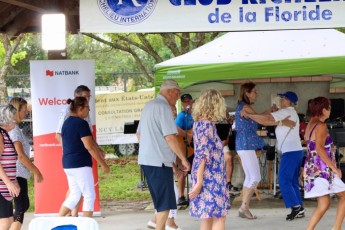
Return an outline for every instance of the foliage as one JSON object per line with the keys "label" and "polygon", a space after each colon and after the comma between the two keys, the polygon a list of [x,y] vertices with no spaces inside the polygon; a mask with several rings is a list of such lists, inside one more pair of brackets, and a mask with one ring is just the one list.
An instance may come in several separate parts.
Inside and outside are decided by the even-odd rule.
{"label": "foliage", "polygon": [[23,39],[25,34],[21,34],[11,41],[10,38],[7,34],[0,34],[1,42],[2,40],[1,46],[3,47],[4,51],[2,52],[3,56],[1,57],[0,58],[1,69],[0,70],[0,103],[4,103],[7,102],[8,98],[6,82],[7,82],[7,76],[12,67],[11,63],[15,63],[15,61],[13,61],[13,58],[22,58],[26,55],[23,53],[18,53],[18,55],[14,55],[19,45]]}
{"label": "foliage", "polygon": [[[132,56],[129,54],[120,50],[117,50],[96,40],[81,34],[76,35],[69,35],[67,44],[68,56],[69,59],[95,59],[96,85],[117,86],[119,82],[123,83],[124,79],[134,81],[134,85],[139,84],[141,85],[141,81],[135,82],[138,77],[137,75],[128,74],[135,72],[141,72]],[[127,91],[134,91],[136,90],[135,86],[133,89],[133,84],[127,84]],[[143,85],[146,88],[151,86]]]}
{"label": "foliage", "polygon": [[186,53],[216,38],[221,33],[217,32],[203,33],[167,33],[157,34],[135,33],[123,34],[125,33],[111,34],[95,34],[85,33],[86,36],[103,44],[103,45],[115,50],[124,52],[131,55],[136,64],[136,68],[145,73],[146,82],[147,80],[153,86],[153,76],[152,74],[154,65],[163,61]]}
{"label": "foliage", "polygon": [[34,200],[34,177],[32,174],[30,178],[28,181],[28,193],[30,202],[30,206],[28,210],[28,212],[34,212],[35,207]]}
{"label": "foliage", "polygon": [[137,184],[140,179],[140,168],[137,162],[137,157],[134,156],[130,157],[123,157],[119,159],[108,161],[110,166],[111,170],[109,174],[103,174],[100,170],[99,172],[100,200],[124,199],[128,200],[147,199],[151,198],[147,190],[143,192],[137,188]]}
{"label": "foliage", "polygon": [[116,154],[114,148],[114,146],[112,145],[103,145],[99,147],[106,153],[109,154],[114,154],[114,155]]}
{"label": "foliage", "polygon": [[47,54],[41,47],[41,41],[40,34],[26,34],[25,37],[17,49],[21,51],[26,53],[26,55],[24,59],[18,60],[15,66],[13,71],[11,71],[11,74],[28,74],[30,71],[30,61],[33,60],[46,60],[47,58]]}
{"label": "foliage", "polygon": [[[15,66],[19,61],[24,59],[26,56],[28,54],[24,51],[20,51],[18,52],[14,52],[11,57],[11,65]],[[1,68],[4,63],[6,53],[4,45],[4,43],[0,41],[0,67],[1,65]],[[13,45],[13,41],[9,43],[11,44],[9,45]],[[16,50],[20,50],[19,48]]]}

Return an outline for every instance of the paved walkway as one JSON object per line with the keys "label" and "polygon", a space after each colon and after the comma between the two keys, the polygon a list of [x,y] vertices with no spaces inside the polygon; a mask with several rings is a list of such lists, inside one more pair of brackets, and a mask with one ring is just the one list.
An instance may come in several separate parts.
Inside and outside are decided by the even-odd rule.
{"label": "paved walkway", "polygon": [[[235,199],[226,221],[226,229],[230,229],[234,230],[241,229],[270,230],[271,229],[288,230],[292,229],[294,230],[305,229],[312,211],[316,205],[316,201],[305,201],[306,213],[306,218],[296,219],[292,221],[286,221],[285,218],[289,211],[285,208],[281,199],[273,198],[272,195],[266,195],[263,200],[258,201],[253,198],[252,203],[252,212],[258,216],[258,219],[254,220],[249,220],[238,218],[238,209],[240,202]],[[147,229],[146,224],[153,213],[153,210],[145,211],[112,211],[108,210],[102,210],[102,217],[94,217],[98,223],[101,230],[142,230]],[[190,217],[187,210],[179,210],[176,222],[179,226],[185,230],[195,230],[199,229],[200,220]],[[316,229],[322,230],[327,229],[332,229],[332,225],[335,218],[337,200],[332,198],[332,206],[323,218]],[[29,221],[34,218],[33,213],[28,213],[25,217],[24,225],[23,229],[28,229]],[[344,223],[343,229],[345,229],[345,225]]]}

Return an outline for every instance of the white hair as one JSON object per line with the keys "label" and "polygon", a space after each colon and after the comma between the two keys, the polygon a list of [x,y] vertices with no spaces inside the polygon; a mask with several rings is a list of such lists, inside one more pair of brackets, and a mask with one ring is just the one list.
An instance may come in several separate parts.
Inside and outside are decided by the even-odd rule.
{"label": "white hair", "polygon": [[14,106],[10,104],[6,104],[8,105],[1,105],[0,108],[0,126],[5,126],[10,124],[14,122],[15,122],[16,110]]}

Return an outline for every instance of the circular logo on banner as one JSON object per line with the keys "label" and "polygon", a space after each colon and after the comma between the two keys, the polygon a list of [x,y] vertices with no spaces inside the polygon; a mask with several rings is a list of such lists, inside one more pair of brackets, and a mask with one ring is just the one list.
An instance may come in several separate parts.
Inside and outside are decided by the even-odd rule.
{"label": "circular logo on banner", "polygon": [[124,25],[131,25],[140,23],[145,20],[151,15],[155,8],[158,0],[97,0],[100,9],[106,18],[113,22],[117,24]]}

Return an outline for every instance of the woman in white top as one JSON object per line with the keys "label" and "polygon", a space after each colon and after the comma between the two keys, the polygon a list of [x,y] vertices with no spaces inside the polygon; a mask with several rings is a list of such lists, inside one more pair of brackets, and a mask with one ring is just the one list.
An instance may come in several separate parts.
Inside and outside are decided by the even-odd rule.
{"label": "woman in white top", "polygon": [[25,119],[27,112],[27,101],[24,99],[19,97],[15,97],[10,100],[10,104],[11,104],[17,109],[16,116],[16,123],[15,128],[10,131],[9,135],[14,145],[16,151],[18,155],[17,166],[17,180],[21,189],[19,196],[14,198],[14,221],[11,227],[11,230],[15,230],[20,229],[24,219],[24,214],[28,209],[30,205],[29,201],[28,192],[28,185],[27,181],[30,177],[30,172],[34,173],[35,180],[38,184],[43,181],[43,177],[39,169],[31,162],[30,157],[30,146],[29,142],[18,125],[21,121]]}

